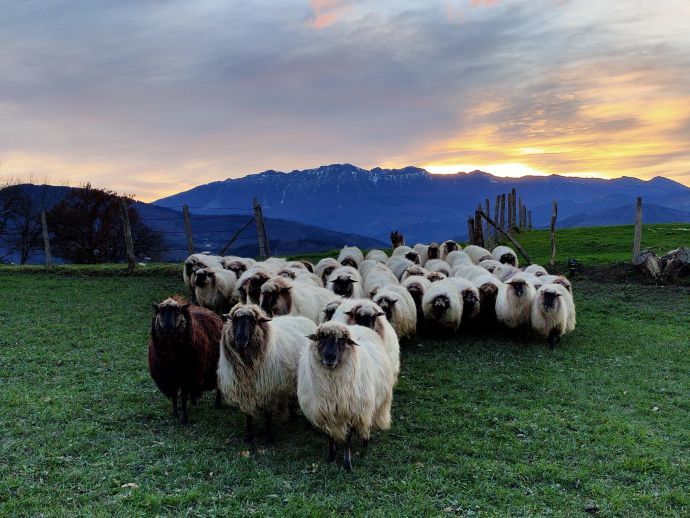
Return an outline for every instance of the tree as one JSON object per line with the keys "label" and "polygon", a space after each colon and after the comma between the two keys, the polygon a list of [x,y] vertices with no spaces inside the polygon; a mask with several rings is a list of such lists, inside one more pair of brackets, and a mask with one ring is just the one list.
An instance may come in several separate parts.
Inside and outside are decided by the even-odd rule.
{"label": "tree", "polygon": [[160,258],[163,241],[162,235],[142,223],[134,206],[134,199],[129,196],[120,196],[112,191],[93,188],[88,184],[83,187],[72,189],[47,215],[49,229],[51,233],[51,243],[55,255],[73,263],[96,263],[119,262],[126,258],[126,249],[120,205],[123,200],[127,206],[136,257]]}
{"label": "tree", "polygon": [[25,264],[36,251],[42,247],[41,231],[42,233],[40,214],[45,208],[45,190],[32,193],[27,189],[28,185],[11,184],[0,190],[0,249],[1,259],[15,253],[18,254],[20,264]]}

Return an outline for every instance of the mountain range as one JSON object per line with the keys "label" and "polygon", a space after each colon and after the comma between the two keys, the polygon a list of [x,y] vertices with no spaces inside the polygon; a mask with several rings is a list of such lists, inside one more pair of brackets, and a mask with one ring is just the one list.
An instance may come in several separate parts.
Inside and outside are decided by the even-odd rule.
{"label": "mountain range", "polygon": [[482,171],[444,175],[434,175],[416,166],[397,169],[364,169],[348,164],[334,164],[289,173],[270,170],[240,178],[213,182],[155,201],[158,206],[179,209],[185,204],[198,214],[225,214],[233,212],[233,207],[249,207],[254,196],[259,199],[265,215],[317,226],[341,232],[348,232],[385,240],[393,228],[401,231],[409,242],[466,238],[467,217],[488,197],[493,208],[496,195],[507,192],[514,188],[532,213],[533,225],[538,228],[548,225],[553,200],[558,201],[559,226],[613,225],[633,223],[635,197],[642,196],[645,207],[654,208],[646,212],[644,222],[690,221],[690,188],[669,179],[657,177],[647,181],[628,177],[605,179],[568,177],[556,175],[513,178],[498,177]]}

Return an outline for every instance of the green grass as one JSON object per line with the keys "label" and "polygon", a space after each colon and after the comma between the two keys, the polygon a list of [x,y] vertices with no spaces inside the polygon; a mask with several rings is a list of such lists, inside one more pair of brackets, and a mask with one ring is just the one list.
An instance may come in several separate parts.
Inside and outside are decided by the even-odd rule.
{"label": "green grass", "polygon": [[425,339],[402,350],[402,376],[395,392],[392,430],[375,434],[367,456],[355,455],[353,474],[325,463],[325,439],[301,421],[276,425],[277,444],[245,454],[241,414],[227,407],[216,411],[208,394],[191,413],[193,425],[182,429],[169,416],[169,403],[156,390],[146,367],[146,347],[151,303],[181,289],[179,276],[103,277],[22,274],[5,271],[0,277],[3,295],[0,309],[0,515],[202,515],[255,514],[275,516],[340,514],[397,515],[582,515],[587,506],[598,506],[601,515],[687,515],[690,511],[690,357],[688,350],[690,299],[687,288],[626,285],[598,285],[584,279],[575,279],[579,326],[554,353],[533,340],[520,341],[500,334],[463,334],[451,339]]}

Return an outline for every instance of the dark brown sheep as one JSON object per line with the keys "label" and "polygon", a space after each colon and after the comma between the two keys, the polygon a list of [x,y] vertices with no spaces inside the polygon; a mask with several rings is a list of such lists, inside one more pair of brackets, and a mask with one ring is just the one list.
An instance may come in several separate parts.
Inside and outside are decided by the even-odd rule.
{"label": "dark brown sheep", "polygon": [[[148,345],[148,363],[151,376],[157,386],[164,395],[172,400],[172,414],[183,425],[189,424],[187,407],[188,397],[194,404],[204,391],[216,389],[216,407],[220,406],[220,393],[217,386],[217,370],[219,355],[219,346],[223,325],[222,319],[214,313],[204,308],[190,304],[181,297],[173,296],[158,304],[153,304],[154,314],[151,324],[151,332]],[[178,392],[181,400],[178,410]]]}

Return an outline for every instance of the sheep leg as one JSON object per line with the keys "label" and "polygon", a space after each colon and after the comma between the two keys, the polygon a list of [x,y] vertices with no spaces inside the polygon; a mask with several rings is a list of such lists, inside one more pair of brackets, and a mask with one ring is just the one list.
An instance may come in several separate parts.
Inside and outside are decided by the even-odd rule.
{"label": "sheep leg", "polygon": [[558,344],[559,340],[558,331],[554,329],[550,331],[550,332],[547,340],[551,351],[552,350],[553,350],[556,344]]}
{"label": "sheep leg", "polygon": [[221,408],[222,404],[222,399],[220,390],[217,387],[216,391],[215,402],[215,408]]}
{"label": "sheep leg", "polygon": [[254,439],[253,420],[253,419],[251,415],[246,415],[246,431],[245,435],[244,442],[248,444],[253,443]]}
{"label": "sheep leg", "polygon": [[189,422],[188,419],[188,395],[186,391],[182,389],[181,394],[181,403],[180,420],[180,424],[187,426]]}
{"label": "sheep leg", "polygon": [[335,440],[331,437],[329,437],[328,442],[329,440],[329,445],[328,462],[331,463],[335,463],[337,456],[337,448]]}
{"label": "sheep leg", "polygon": [[176,387],[175,391],[172,396],[172,417],[177,418],[175,419],[179,418],[178,403],[178,396],[177,389]]}
{"label": "sheep leg", "polygon": [[346,471],[351,472],[352,470],[351,450],[352,436],[352,431],[349,431],[347,437],[346,442],[344,447],[344,451],[343,464]]}
{"label": "sheep leg", "polygon": [[289,404],[289,416],[291,421],[295,421],[297,418],[297,411],[296,407],[297,405],[294,401]]}
{"label": "sheep leg", "polygon": [[271,411],[267,410],[264,413],[265,425],[266,429],[265,430],[265,439],[266,443],[271,444],[274,442],[274,439],[272,427],[272,415]]}

